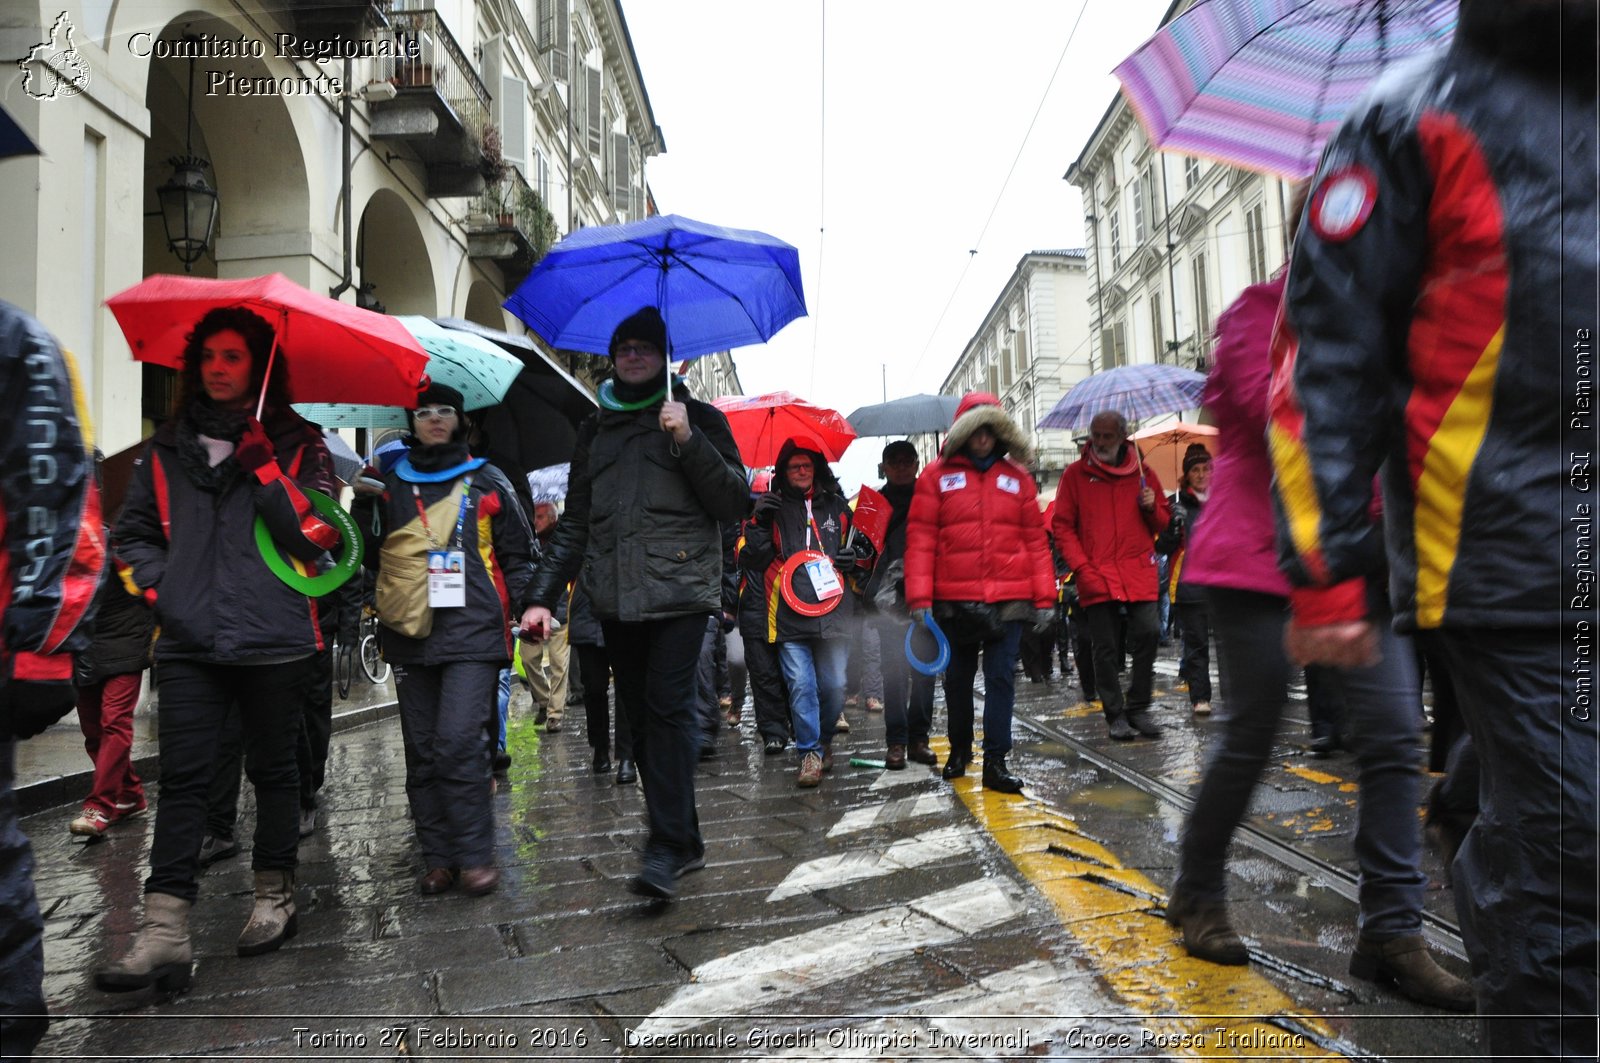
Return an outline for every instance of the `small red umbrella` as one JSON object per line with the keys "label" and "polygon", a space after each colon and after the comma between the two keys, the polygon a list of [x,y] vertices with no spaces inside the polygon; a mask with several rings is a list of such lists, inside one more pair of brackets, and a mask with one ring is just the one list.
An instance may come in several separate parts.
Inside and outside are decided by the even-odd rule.
{"label": "small red umbrella", "polygon": [[773,466],[784,442],[792,437],[808,437],[817,443],[828,461],[837,461],[857,435],[844,417],[834,410],[813,405],[785,390],[758,396],[726,396],[713,400],[713,404],[727,417],[744,463],[752,468]]}
{"label": "small red umbrella", "polygon": [[261,315],[276,331],[275,358],[285,358],[295,402],[349,402],[403,406],[414,404],[428,356],[414,336],[396,319],[308,291],[278,273],[254,278],[226,280],[155,274],[107,300],[137,360],[181,369],[186,338],[203,314],[218,307],[244,307]]}

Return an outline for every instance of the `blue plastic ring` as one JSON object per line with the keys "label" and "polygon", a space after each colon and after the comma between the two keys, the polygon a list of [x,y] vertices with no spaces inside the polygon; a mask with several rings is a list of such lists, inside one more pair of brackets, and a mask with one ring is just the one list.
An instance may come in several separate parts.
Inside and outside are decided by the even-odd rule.
{"label": "blue plastic ring", "polygon": [[907,629],[904,650],[909,665],[922,675],[935,676],[945,671],[950,661],[951,653],[949,641],[929,610],[924,616],[922,622],[936,640],[937,653],[933,661],[925,662],[917,657],[913,649],[914,623]]}

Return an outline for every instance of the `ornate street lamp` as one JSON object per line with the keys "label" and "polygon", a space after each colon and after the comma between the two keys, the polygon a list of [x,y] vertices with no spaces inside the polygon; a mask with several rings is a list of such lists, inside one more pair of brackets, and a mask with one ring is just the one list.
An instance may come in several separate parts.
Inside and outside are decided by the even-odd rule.
{"label": "ornate street lamp", "polygon": [[208,250],[215,224],[218,206],[217,192],[206,179],[205,172],[210,166],[208,161],[194,154],[192,145],[195,60],[191,54],[187,106],[185,154],[168,160],[175,172],[157,191],[168,247],[184,265],[185,271],[190,272],[193,264]]}

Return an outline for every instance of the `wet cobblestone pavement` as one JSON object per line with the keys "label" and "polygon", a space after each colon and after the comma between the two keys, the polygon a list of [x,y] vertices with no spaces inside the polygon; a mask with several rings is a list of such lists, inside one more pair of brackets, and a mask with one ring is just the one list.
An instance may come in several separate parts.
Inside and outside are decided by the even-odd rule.
{"label": "wet cobblestone pavement", "polygon": [[[1100,756],[1182,792],[1197,782],[1212,721],[1194,722],[1170,695],[1163,740],[1113,746],[1073,684],[1019,684],[1019,717],[1036,717],[1043,731],[1019,726],[1011,768],[1030,784],[1016,799],[981,791],[974,771],[953,786],[918,764],[898,773],[848,765],[849,757],[882,758],[882,717],[851,709],[852,734],[839,737],[836,769],[817,790],[796,789],[791,756],[764,757],[748,717],[700,767],[699,805],[709,867],[683,879],[673,904],[644,903],[625,890],[643,835],[641,792],[591,771],[580,711],[560,734],[546,735],[520,710],[510,727],[514,765],[495,797],[502,888],[487,899],[417,894],[419,865],[407,815],[398,721],[388,719],[335,733],[319,829],[301,844],[299,935],[276,954],[241,960],[233,951],[250,899],[249,851],[206,872],[192,921],[197,964],[192,991],[172,1001],[97,993],[91,975],[135,930],[151,820],[127,821],[90,844],[66,834],[71,804],[25,818],[36,848],[38,893],[47,917],[46,992],[55,1019],[40,1058],[544,1058],[653,1057],[866,1059],[1468,1057],[1476,1054],[1474,1020],[1420,1008],[1344,972],[1355,934],[1355,905],[1317,876],[1239,846],[1232,865],[1235,918],[1256,959],[1248,968],[1221,968],[1187,958],[1161,916],[1183,813],[1094,759]],[[1305,757],[1303,728],[1290,728],[1254,810],[1258,828],[1347,870],[1354,764]],[[1449,890],[1429,889],[1439,939],[1449,944]],[[1162,658],[1157,688],[1167,687],[1174,661]],[[253,820],[246,786],[243,840]]]}

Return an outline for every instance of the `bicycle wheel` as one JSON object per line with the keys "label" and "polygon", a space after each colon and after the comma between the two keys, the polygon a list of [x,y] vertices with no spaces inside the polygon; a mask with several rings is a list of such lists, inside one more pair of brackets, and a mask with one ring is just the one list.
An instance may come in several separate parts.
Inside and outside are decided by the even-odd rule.
{"label": "bicycle wheel", "polygon": [[390,666],[381,657],[376,636],[370,634],[363,637],[360,644],[360,657],[362,669],[371,683],[375,685],[384,683],[389,678]]}
{"label": "bicycle wheel", "polygon": [[336,692],[339,699],[344,700],[348,699],[355,669],[355,649],[339,642],[335,647],[334,666]]}

